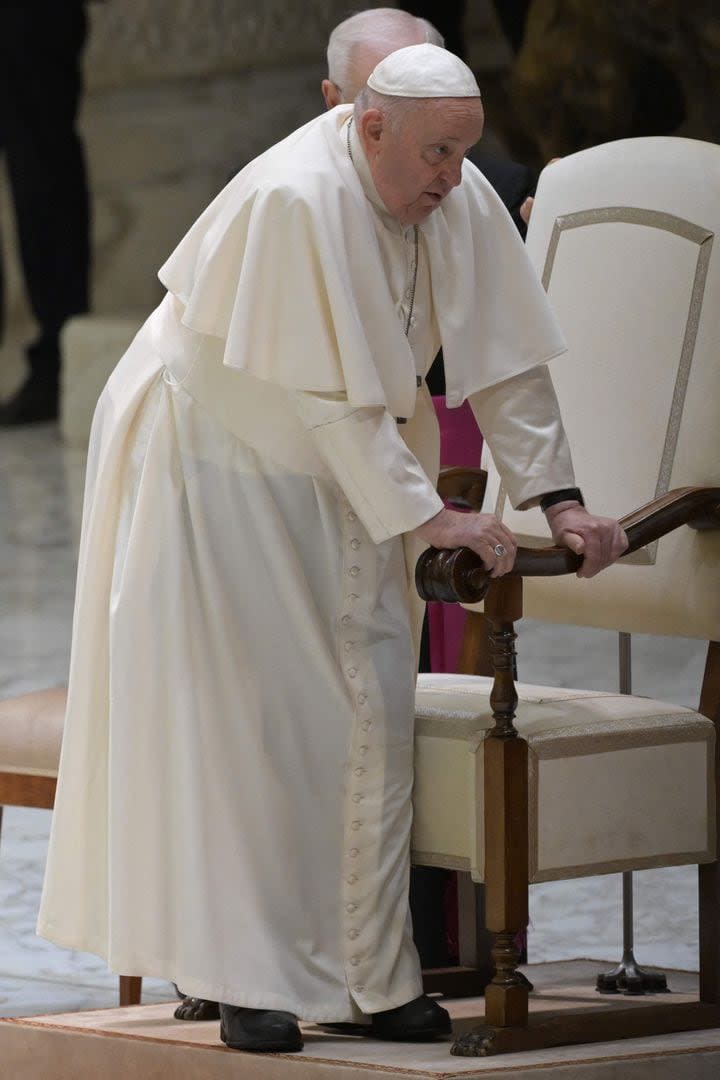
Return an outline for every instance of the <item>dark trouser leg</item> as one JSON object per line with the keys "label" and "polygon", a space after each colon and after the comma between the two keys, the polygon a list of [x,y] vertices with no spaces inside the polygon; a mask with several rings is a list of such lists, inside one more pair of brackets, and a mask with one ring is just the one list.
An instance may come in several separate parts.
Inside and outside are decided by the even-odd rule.
{"label": "dark trouser leg", "polygon": [[440,868],[416,866],[411,869],[410,904],[412,916],[414,942],[419,954],[422,969],[447,967],[453,962],[449,953],[445,901],[451,872]]}
{"label": "dark trouser leg", "polygon": [[[27,353],[32,384],[30,397],[43,415],[29,418],[48,419],[56,398],[60,360],[59,333],[68,316],[87,310],[89,265],[89,201],[83,148],[75,126],[81,87],[80,60],[86,34],[86,14],[81,0],[67,0],[63,4],[43,6],[13,2],[0,6],[0,144],[5,152],[15,212],[20,253],[28,297],[41,332]],[[22,417],[6,417],[4,422],[22,422]]]}

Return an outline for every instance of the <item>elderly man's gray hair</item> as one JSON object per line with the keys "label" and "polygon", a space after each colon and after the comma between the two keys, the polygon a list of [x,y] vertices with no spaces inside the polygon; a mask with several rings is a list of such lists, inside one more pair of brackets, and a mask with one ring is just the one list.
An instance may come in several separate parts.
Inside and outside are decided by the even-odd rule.
{"label": "elderly man's gray hair", "polygon": [[365,85],[356,96],[353,113],[355,121],[359,128],[361,118],[364,112],[370,109],[376,109],[382,114],[387,125],[391,131],[396,132],[414,111],[427,105],[427,100],[381,94]]}
{"label": "elderly man's gray hair", "polygon": [[428,20],[414,16],[402,10],[391,8],[376,8],[359,12],[342,21],[331,33],[327,47],[328,77],[343,93],[345,100],[352,100],[354,94],[347,91],[351,88],[356,91],[361,88],[353,86],[352,70],[353,66],[353,52],[364,47],[375,49],[387,44],[389,52],[418,38],[422,41],[444,47],[444,38]]}

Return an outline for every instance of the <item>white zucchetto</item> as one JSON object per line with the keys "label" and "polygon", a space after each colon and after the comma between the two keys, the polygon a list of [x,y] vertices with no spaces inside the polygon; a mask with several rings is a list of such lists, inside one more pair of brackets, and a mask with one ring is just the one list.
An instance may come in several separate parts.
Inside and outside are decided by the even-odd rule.
{"label": "white zucchetto", "polygon": [[403,47],[390,54],[377,64],[367,81],[367,87],[382,95],[410,98],[444,98],[481,97],[480,91],[471,69],[458,57],[444,48],[427,43]]}

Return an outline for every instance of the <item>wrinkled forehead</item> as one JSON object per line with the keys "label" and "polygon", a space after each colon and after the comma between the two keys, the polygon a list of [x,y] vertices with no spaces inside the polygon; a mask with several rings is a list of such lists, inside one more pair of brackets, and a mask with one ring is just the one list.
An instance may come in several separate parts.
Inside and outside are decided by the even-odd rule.
{"label": "wrinkled forehead", "polygon": [[475,96],[461,98],[442,98],[408,99],[408,107],[403,125],[408,133],[423,142],[433,142],[447,139],[451,139],[472,144],[481,137],[484,120],[484,114],[481,100]]}

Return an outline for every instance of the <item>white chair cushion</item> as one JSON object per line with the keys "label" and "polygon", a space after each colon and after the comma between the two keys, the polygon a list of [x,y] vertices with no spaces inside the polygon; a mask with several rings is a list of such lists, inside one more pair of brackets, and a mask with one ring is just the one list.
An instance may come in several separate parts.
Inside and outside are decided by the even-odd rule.
{"label": "white chair cushion", "polygon": [[[708,862],[715,858],[713,765],[714,761],[714,728],[711,721],[691,709],[635,696],[517,684],[519,700],[515,725],[529,745],[529,841],[531,881],[561,879],[640,868]],[[493,723],[489,701],[492,679],[457,675],[420,675],[416,703],[413,862],[469,870],[479,883],[484,875],[484,806],[482,742]]]}
{"label": "white chair cushion", "polygon": [[23,695],[0,702],[0,772],[51,777],[57,777],[64,723],[66,700],[66,691],[63,687]]}

